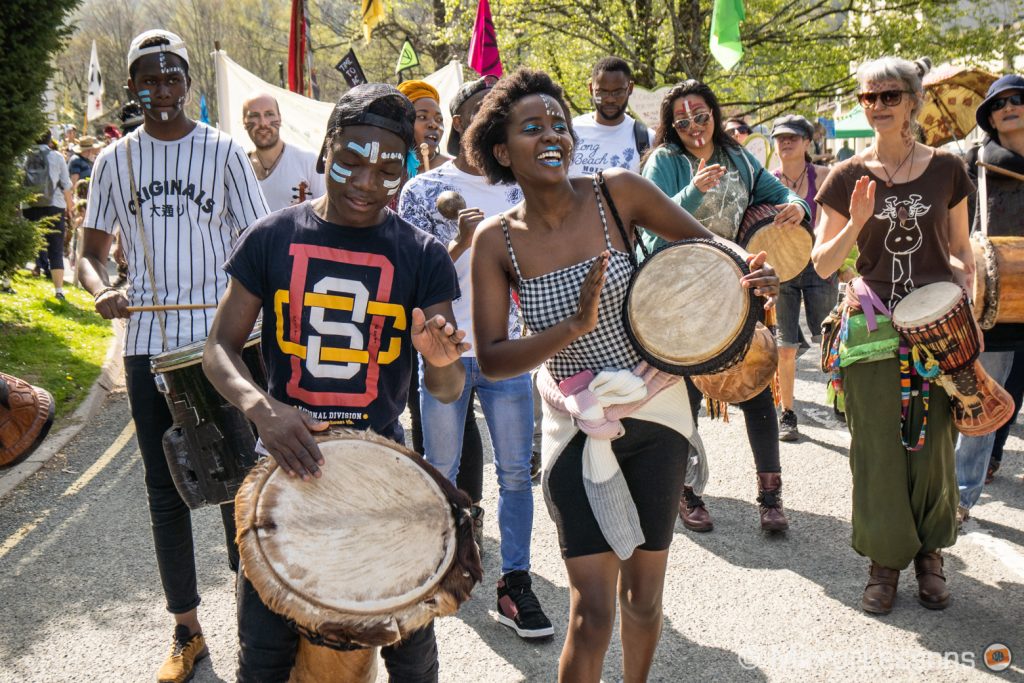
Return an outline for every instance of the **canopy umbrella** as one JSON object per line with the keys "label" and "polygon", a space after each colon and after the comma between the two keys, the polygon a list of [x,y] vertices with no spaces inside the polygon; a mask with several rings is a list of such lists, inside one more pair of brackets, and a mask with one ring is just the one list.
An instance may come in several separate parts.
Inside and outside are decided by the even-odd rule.
{"label": "canopy umbrella", "polygon": [[963,139],[976,126],[975,113],[987,90],[998,77],[983,70],[944,64],[929,72],[924,78],[925,102],[918,119],[924,133],[925,143],[934,147]]}
{"label": "canopy umbrella", "polygon": [[875,133],[868,123],[866,116],[862,107],[858,104],[845,114],[836,117],[835,122],[835,138],[867,138],[874,137]]}

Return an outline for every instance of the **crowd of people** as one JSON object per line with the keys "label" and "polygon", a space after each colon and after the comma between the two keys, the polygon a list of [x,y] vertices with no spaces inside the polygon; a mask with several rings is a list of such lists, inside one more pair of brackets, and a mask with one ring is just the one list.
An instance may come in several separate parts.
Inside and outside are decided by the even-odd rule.
{"label": "crowd of people", "polygon": [[[914,140],[926,64],[886,57],[860,65],[857,96],[877,137],[867,149],[829,167],[818,127],[796,113],[775,119],[770,134],[782,166],[772,174],[741,143],[753,131],[744,118],[727,118],[712,87],[692,79],[666,92],[654,131],[627,113],[634,80],[628,62],[612,56],[596,62],[588,85],[594,109],[573,118],[560,86],[546,73],[529,69],[465,82],[449,105],[452,121],[445,150],[441,96],[425,81],[358,85],[338,99],[318,151],[283,142],[281,108],[267,93],[253,93],[243,106],[243,124],[255,148],[248,154],[230,137],[186,115],[190,55],[179,36],[157,29],[135,37],[128,50],[129,90],[142,105],[136,129],[117,139],[78,138],[70,165],[49,147],[49,133],[38,141],[41,199],[25,215],[81,225],[78,277],[103,317],[128,319],[124,351],[128,396],[142,454],[159,575],[174,628],[171,651],[158,670],[159,681],[186,681],[207,650],[201,629],[190,512],[174,485],[160,441],[173,419],[149,369],[153,355],[206,338],[203,366],[215,388],[256,426],[262,447],[291,476],[315,480],[328,467],[312,435],[331,424],[406,440],[399,418],[409,406],[412,448],[470,497],[473,531],[482,533],[483,446],[474,407],[479,400],[494,455],[501,572],[493,584],[497,619],[523,639],[550,638],[555,631],[532,587],[530,555],[534,510],[531,480],[539,474],[568,575],[570,614],[559,663],[560,681],[598,681],[619,611],[625,681],[645,680],[660,640],[665,569],[677,517],[693,533],[713,530],[703,482],[688,468],[714,466],[715,449],[699,441],[698,418],[704,396],[694,383],[651,367],[633,347],[621,313],[632,278],[653,251],[692,237],[727,244],[749,267],[741,282],[777,320],[778,381],[739,403],[755,468],[760,528],[770,534],[790,529],[783,505],[779,442],[801,440],[795,402],[796,359],[805,342],[800,304],[813,342],[840,298],[844,333],[829,400],[851,430],[853,549],[871,562],[860,607],[873,614],[892,611],[899,573],[913,562],[922,606],[942,610],[950,601],[941,554],[999,466],[1010,423],[990,436],[958,437],[943,387],[903,368],[892,323],[883,315],[917,287],[951,281],[970,291],[974,268],[969,231],[1024,237],[1018,214],[1024,186],[1024,76],[1007,76],[995,82],[976,114],[987,141],[964,160]],[[229,565],[238,573],[238,681],[285,681],[290,676],[300,636],[286,618],[270,609],[238,563],[232,504],[222,505]],[[748,254],[736,244],[752,205],[772,206],[774,224],[814,234],[808,265],[783,283],[763,252]],[[984,331],[983,366],[1014,396],[1016,417],[1024,387],[1023,325],[1002,323]],[[432,623],[382,651],[391,681],[438,681],[437,649]],[[254,380],[240,354],[260,317],[268,386]],[[41,256],[62,298],[63,226]],[[299,298],[340,293],[355,301],[339,319]],[[106,264],[116,239],[124,250],[127,290],[110,281]],[[367,302],[400,310],[403,322],[370,329]],[[906,248],[888,240],[891,226],[913,215],[918,242]],[[85,212],[75,214],[78,183],[90,182]],[[598,453],[611,453],[610,471],[597,473]],[[629,387],[613,405],[605,386]],[[982,189],[972,214],[967,207],[977,185]],[[449,208],[450,192],[464,201]]]}

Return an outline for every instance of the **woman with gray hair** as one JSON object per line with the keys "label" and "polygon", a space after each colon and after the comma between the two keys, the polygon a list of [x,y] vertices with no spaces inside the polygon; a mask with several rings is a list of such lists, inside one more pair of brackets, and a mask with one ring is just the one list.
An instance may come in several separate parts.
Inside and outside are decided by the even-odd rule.
{"label": "woman with gray hair", "polygon": [[936,282],[954,282],[964,287],[973,278],[974,262],[968,235],[967,198],[974,190],[961,159],[915,141],[915,120],[923,103],[922,78],[931,64],[886,57],[863,64],[857,74],[858,98],[877,137],[871,148],[835,166],[815,198],[825,214],[818,226],[812,259],[819,276],[828,277],[834,274],[855,244],[861,250],[855,267],[862,276],[848,285],[841,344],[833,346],[835,381],[844,390],[851,441],[849,456],[853,479],[852,548],[871,560],[870,577],[860,604],[865,611],[884,615],[893,608],[900,571],[913,560],[919,589],[918,600],[927,609],[944,609],[949,601],[940,549],[955,543],[957,496],[953,447],[955,435],[948,396],[940,386],[915,373],[889,317],[864,315],[864,310],[888,312],[914,289]]}

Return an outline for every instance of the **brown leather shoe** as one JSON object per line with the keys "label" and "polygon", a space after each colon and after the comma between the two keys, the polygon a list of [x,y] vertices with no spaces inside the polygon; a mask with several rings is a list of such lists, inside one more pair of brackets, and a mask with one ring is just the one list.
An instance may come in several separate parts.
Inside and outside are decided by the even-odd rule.
{"label": "brown leather shoe", "polygon": [[684,486],[682,495],[679,502],[679,517],[687,529],[697,532],[707,532],[713,530],[713,522],[701,497],[695,493],[691,487]]}
{"label": "brown leather shoe", "polygon": [[939,550],[929,552],[919,553],[914,560],[914,566],[919,588],[918,597],[920,604],[929,609],[936,610],[946,609],[950,600],[950,593],[947,587],[943,569],[944,561]]}
{"label": "brown leather shoe", "polygon": [[202,633],[190,634],[188,627],[179,623],[175,629],[170,652],[158,671],[157,676],[158,683],[184,683],[193,679],[195,663],[208,656],[209,652]]}
{"label": "brown leather shoe", "polygon": [[48,433],[54,417],[54,403],[51,395],[45,390],[31,385],[27,382],[11,375],[0,373],[0,467],[15,465],[30,455],[39,445]]}
{"label": "brown leather shoe", "polygon": [[761,531],[772,532],[781,532],[790,528],[784,512],[781,493],[782,482],[780,473],[757,473],[759,493],[756,500],[759,504]]}
{"label": "brown leather shoe", "polygon": [[869,571],[869,581],[864,591],[861,601],[861,606],[864,611],[876,614],[887,614],[891,612],[895,601],[898,582],[900,571],[881,566],[872,561]]}

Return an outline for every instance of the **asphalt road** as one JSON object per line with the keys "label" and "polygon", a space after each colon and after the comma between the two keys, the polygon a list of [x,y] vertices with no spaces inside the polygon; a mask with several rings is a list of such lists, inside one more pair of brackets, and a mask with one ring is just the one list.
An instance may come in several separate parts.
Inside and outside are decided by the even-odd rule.
{"label": "asphalt road", "polygon": [[[849,547],[850,480],[846,450],[849,434],[820,403],[824,393],[810,353],[801,358],[798,388],[802,441],[782,446],[785,501],[792,528],[784,537],[767,537],[758,532],[754,468],[738,410],[729,424],[701,419],[701,429],[710,454],[711,474],[707,500],[716,525],[711,534],[691,534],[678,523],[667,575],[664,627],[651,681],[833,681],[837,680],[946,681],[1024,680],[1024,428],[1015,426],[1000,475],[987,489],[957,544],[945,554],[953,601],[945,612],[931,612],[917,605],[912,572],[903,573],[896,610],[885,618],[866,615],[857,607],[868,564]],[[141,464],[123,388],[110,394],[97,418],[36,474],[0,501],[0,681],[151,681],[169,643],[171,622],[164,609],[151,546]],[[544,643],[525,643],[495,621],[492,614],[498,566],[495,477],[488,459],[485,492],[485,580],[458,615],[438,621],[442,681],[554,681],[568,613],[567,580],[539,487],[535,487],[533,565],[535,590],[555,625],[556,638]],[[196,682],[233,681],[236,644],[232,574],[227,565],[218,510],[202,509],[194,514],[197,562],[202,596],[201,617],[212,655],[198,667]],[[1009,670],[997,674],[985,668],[981,652],[994,642],[1007,644],[1016,657]],[[604,679],[616,682],[621,675],[621,649],[614,641],[605,660]]]}

